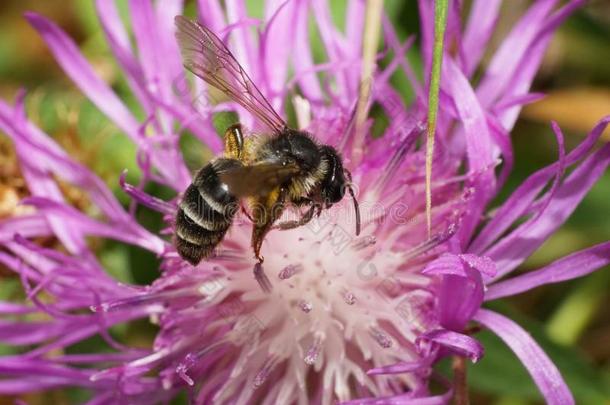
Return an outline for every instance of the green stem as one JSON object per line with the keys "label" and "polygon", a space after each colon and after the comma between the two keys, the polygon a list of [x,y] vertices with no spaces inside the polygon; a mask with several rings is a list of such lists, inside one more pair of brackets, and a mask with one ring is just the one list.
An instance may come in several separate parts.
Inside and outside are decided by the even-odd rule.
{"label": "green stem", "polygon": [[460,356],[453,356],[452,366],[454,375],[453,387],[454,385],[454,405],[469,405],[469,398],[467,382],[467,367],[465,358]]}
{"label": "green stem", "polygon": [[432,163],[434,148],[434,140],[436,127],[439,98],[439,93],[441,73],[441,68],[444,45],[444,36],[446,24],[448,5],[448,0],[435,0],[435,16],[433,56],[429,92],[426,152],[426,215],[428,234],[429,238],[431,234],[431,214],[432,202],[431,191]]}

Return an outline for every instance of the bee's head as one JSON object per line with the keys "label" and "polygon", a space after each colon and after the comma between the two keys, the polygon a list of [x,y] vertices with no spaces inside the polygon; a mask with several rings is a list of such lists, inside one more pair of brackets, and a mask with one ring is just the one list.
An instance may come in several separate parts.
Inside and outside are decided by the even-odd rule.
{"label": "bee's head", "polygon": [[339,202],[344,197],[346,189],[347,183],[341,158],[338,154],[335,149],[326,145],[320,146],[320,151],[323,158],[327,163],[327,170],[320,184],[320,190],[324,204],[329,207],[333,204]]}
{"label": "bee's head", "polygon": [[352,187],[350,173],[343,166],[342,160],[337,151],[333,148],[324,144],[320,149],[321,156],[327,163],[327,170],[320,184],[320,191],[323,202],[326,208],[328,208],[339,201],[344,197],[346,190],[350,192],[354,205],[355,215],[356,235],[360,235],[360,224],[361,220],[359,206]]}

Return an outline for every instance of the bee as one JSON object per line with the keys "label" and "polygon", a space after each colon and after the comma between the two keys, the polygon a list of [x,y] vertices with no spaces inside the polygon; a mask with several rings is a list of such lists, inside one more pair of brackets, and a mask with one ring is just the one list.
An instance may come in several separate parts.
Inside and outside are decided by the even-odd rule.
{"label": "bee", "polygon": [[[254,255],[260,265],[264,259],[260,252],[264,238],[271,229],[291,229],[307,224],[311,219],[341,200],[347,189],[353,200],[356,217],[356,235],[360,234],[360,211],[352,186],[350,173],[344,168],[342,158],[333,147],[318,143],[311,134],[290,128],[273,108],[222,41],[209,29],[182,16],[176,16],[175,21],[177,28],[176,36],[181,50],[184,66],[195,75],[221,91],[256,117],[267,128],[268,134],[245,136],[241,124],[230,125],[225,134],[224,156],[213,160],[198,171],[183,195],[175,220],[175,244],[179,255],[193,265],[210,256],[230,228],[241,200],[247,200],[249,212],[242,208],[253,224],[251,243]],[[277,223],[288,204],[292,204],[300,210],[300,217],[296,220]]]}

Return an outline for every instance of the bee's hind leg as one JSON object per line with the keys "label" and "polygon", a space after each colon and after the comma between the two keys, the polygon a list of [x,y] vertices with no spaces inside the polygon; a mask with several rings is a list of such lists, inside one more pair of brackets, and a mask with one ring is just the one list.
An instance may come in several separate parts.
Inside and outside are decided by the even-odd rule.
{"label": "bee's hind leg", "polygon": [[251,243],[256,258],[261,264],[265,259],[259,254],[265,237],[272,228],[275,222],[281,215],[284,209],[284,204],[287,193],[287,188],[280,187],[273,191],[268,195],[260,197],[253,202],[252,212],[254,221]]}
{"label": "bee's hind leg", "polygon": [[262,239],[258,240],[254,246],[255,256],[258,262],[255,265],[253,271],[254,277],[257,282],[263,291],[268,294],[272,291],[272,285],[263,268],[264,257],[260,255],[260,251],[262,244]]}
{"label": "bee's hind leg", "polygon": [[282,214],[284,207],[284,202],[288,191],[282,187],[276,189],[267,196],[261,197],[255,202],[255,209],[251,212],[253,213],[254,225],[252,235],[252,246],[255,257],[258,261],[254,268],[254,276],[263,291],[269,293],[272,286],[268,278],[265,274],[262,264],[264,262],[264,258],[260,253],[264,239],[267,234],[272,228],[273,224]]}
{"label": "bee's hind leg", "polygon": [[270,293],[272,289],[272,285],[269,279],[263,269],[262,264],[263,263],[259,262],[255,264],[253,272],[255,279],[258,283],[262,290],[266,293]]}
{"label": "bee's hind leg", "polygon": [[238,124],[231,125],[225,132],[225,146],[224,151],[226,157],[236,159],[241,159],[243,155],[244,145],[244,139],[243,132],[241,124],[237,123]]}

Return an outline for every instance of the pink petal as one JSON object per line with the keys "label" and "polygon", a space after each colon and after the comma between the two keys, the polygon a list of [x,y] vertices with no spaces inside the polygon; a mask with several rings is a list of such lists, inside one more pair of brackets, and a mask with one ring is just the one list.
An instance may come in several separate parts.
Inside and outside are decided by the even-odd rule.
{"label": "pink petal", "polygon": [[[159,19],[151,1],[147,0],[129,0],[129,6],[131,23],[137,46],[139,59],[147,84],[147,89],[151,94],[168,103],[173,101],[173,92],[175,83],[184,83],[184,74],[179,53],[176,42],[173,37],[174,26],[173,18],[181,9],[180,1],[172,0],[163,2],[164,13],[159,14],[165,18]],[[169,130],[169,126],[164,129]]]}
{"label": "pink petal", "polygon": [[468,335],[444,329],[439,329],[433,331],[424,333],[418,337],[417,341],[433,342],[442,346],[452,352],[467,357],[474,362],[476,362],[484,355],[484,348],[478,341]]}
{"label": "pink petal", "polygon": [[123,190],[132,198],[139,203],[163,214],[171,215],[175,214],[177,208],[174,206],[164,201],[152,196],[145,193],[141,190],[126,182],[126,176],[127,172],[126,171],[122,173],[120,180],[120,185]]}
{"label": "pink petal", "polygon": [[[579,7],[586,2],[583,0],[572,0],[550,17],[540,29],[516,70],[514,76],[508,83],[505,90],[502,94],[499,102],[516,96],[528,92],[534,77],[538,71],[543,57],[553,34],[560,24]],[[521,106],[516,106],[504,111],[499,115],[499,119],[505,128],[512,129],[517,118],[521,110]]]}
{"label": "pink petal", "polygon": [[544,20],[557,2],[557,0],[539,0],[532,5],[518,23],[513,28],[509,35],[505,38],[500,47],[495,53],[477,90],[477,94],[481,102],[485,106],[489,106],[503,93],[509,81],[515,73],[521,63],[523,63],[523,57],[537,34]]}
{"label": "pink petal", "polygon": [[[550,179],[555,176],[559,167],[559,163],[554,163],[534,173],[519,186],[497,211],[491,221],[484,227],[471,244],[468,249],[469,252],[480,254],[501,235],[505,233],[517,219],[521,217],[529,208],[532,204],[534,200],[543,189]],[[594,146],[610,121],[610,116],[601,120],[581,144],[565,156],[565,167],[573,164],[584,157]]]}
{"label": "pink petal", "polygon": [[175,16],[183,13],[184,0],[165,0],[156,4],[156,14],[157,28],[160,34],[161,41],[160,46],[161,52],[164,58],[165,70],[170,87],[167,89],[171,93],[175,87],[175,83],[184,79],[184,71],[177,42],[174,37],[175,27]]}
{"label": "pink petal", "polygon": [[37,308],[30,306],[22,305],[4,301],[0,301],[0,314],[5,315],[27,314],[28,313],[37,312],[38,310]]}
{"label": "pink petal", "polygon": [[396,374],[412,372],[425,368],[430,367],[431,359],[422,359],[424,360],[416,361],[400,362],[392,365],[375,368],[368,370],[367,373],[369,375],[377,375]]}
{"label": "pink petal", "polygon": [[528,371],[537,385],[548,405],[565,405],[574,404],[574,400],[570,391],[560,374],[557,368],[536,342],[532,339],[530,335],[519,326],[511,320],[497,313],[482,308],[473,318],[488,328],[502,339],[513,351],[521,361]]}
{"label": "pink petal", "polygon": [[494,273],[495,267],[488,258],[476,260],[469,256],[466,260],[458,255],[450,254],[444,254],[426,266],[422,273],[427,274],[436,274],[443,275],[438,296],[438,307],[440,323],[444,328],[454,331],[462,331],[474,313],[479,309],[484,297],[484,288],[479,267],[486,272]]}
{"label": "pink petal", "polygon": [[[345,47],[346,59],[351,60],[360,60],[362,53],[362,39],[364,31],[363,29],[365,21],[366,6],[366,2],[362,1],[350,1],[345,15],[345,37],[347,46]],[[356,68],[346,70],[347,81],[350,85],[350,90],[356,92],[361,78],[361,70]]]}
{"label": "pink petal", "polygon": [[486,49],[486,46],[495,28],[498,19],[500,0],[477,0],[473,2],[462,40],[462,47],[469,51],[464,53],[464,64],[463,69],[465,76],[471,77]]}
{"label": "pink petal", "polygon": [[46,218],[39,213],[29,215],[17,216],[11,218],[5,219],[0,222],[0,243],[13,240],[15,234],[18,233],[24,237],[34,237],[49,236],[52,232]]}
{"label": "pink petal", "polygon": [[[61,151],[58,146],[47,137],[41,134],[40,130],[35,127],[26,121],[25,117],[23,103],[23,97],[18,97],[17,106],[14,110],[0,100],[0,128],[10,136],[16,144],[17,152],[21,162],[21,170],[24,178],[32,195],[44,195],[59,201],[64,201],[63,195],[55,182],[46,171],[36,167],[36,160],[32,161],[27,159],[29,155],[25,149],[19,147],[20,143],[20,139],[27,137],[24,133],[28,133],[32,136],[41,141],[45,148],[48,147],[50,151]],[[55,219],[50,219],[49,223],[55,234],[69,251],[78,254],[85,252],[87,248],[85,241],[77,235],[72,234],[66,225]]]}
{"label": "pink petal", "polygon": [[299,9],[297,2],[289,2],[283,1],[266,1],[265,8],[266,23],[265,28],[261,35],[260,42],[264,71],[263,69],[264,81],[267,85],[272,97],[270,101],[278,111],[282,104],[288,71],[288,67],[289,57],[294,47],[294,42],[296,27],[295,23]]}
{"label": "pink petal", "polygon": [[199,13],[199,19],[205,26],[218,33],[224,28],[226,27],[226,19],[224,14],[219,0],[197,0],[197,9]]}
{"label": "pink petal", "polygon": [[[8,378],[0,381],[0,393],[7,395],[15,395],[24,394],[49,389],[73,385],[74,381],[72,380],[63,380],[55,377],[45,376],[44,377],[38,376],[34,377],[26,376],[18,376],[15,378]],[[21,405],[25,403],[16,403],[17,404]],[[5,373],[9,373],[9,371],[5,371]]]}
{"label": "pink petal", "polygon": [[[159,51],[165,56],[165,60],[173,61],[172,66],[168,67],[169,81],[164,82],[166,96],[175,93],[181,99],[178,103],[172,98],[166,100],[160,95],[154,96],[149,90],[145,74],[133,54],[127,33],[121,21],[114,1],[96,0],[96,7],[99,18],[111,49],[117,61],[122,68],[130,87],[149,116],[155,113],[157,106],[192,132],[216,153],[222,150],[221,143],[211,123],[205,119],[208,112],[204,109],[199,112],[194,108],[201,106],[207,106],[209,102],[202,103],[204,94],[201,88],[197,89],[195,93],[197,98],[193,99],[183,71],[173,33],[174,26],[173,19],[174,14],[169,18],[167,12],[172,13],[181,10],[181,0],[174,0],[174,4],[163,2],[164,6],[171,5],[170,9],[164,9],[166,13],[159,11],[163,16],[158,17],[159,24],[164,24],[167,34],[163,36],[166,50]],[[196,87],[202,86],[202,81],[196,80]],[[162,154],[161,150],[153,153]],[[162,118],[167,121],[167,115]],[[166,160],[161,156],[160,161]],[[165,27],[169,23],[172,27]],[[174,54],[175,58],[168,56]]]}
{"label": "pink petal", "polygon": [[130,224],[106,224],[93,220],[70,206],[58,203],[54,201],[39,197],[31,197],[24,200],[24,204],[32,205],[43,212],[48,213],[50,218],[60,219],[64,223],[69,224],[72,232],[88,235],[94,235],[111,238],[142,247],[158,254],[162,254],[165,248],[165,243],[160,239],[139,226],[130,226]]}
{"label": "pink petal", "polygon": [[402,70],[409,81],[416,95],[416,99],[425,99],[424,90],[406,56],[406,53],[410,48],[415,39],[415,36],[411,36],[405,41],[404,45],[400,43],[395,28],[387,16],[384,16],[383,21],[383,30],[385,42],[395,53],[394,58],[386,70],[378,78],[375,82],[389,80],[390,68],[395,64],[400,64]]}
{"label": "pink petal", "polygon": [[[317,27],[329,61],[331,64],[349,61],[344,49],[345,39],[336,28],[332,20],[329,3],[322,0],[312,0],[311,5],[317,24]],[[353,102],[356,97],[356,92],[358,83],[349,83],[349,76],[348,69],[344,69],[335,75],[336,83],[336,95],[340,101],[346,105]],[[353,68],[360,72],[360,66],[355,59]]]}
{"label": "pink petal", "polygon": [[497,103],[493,109],[496,114],[498,114],[509,108],[516,106],[521,106],[535,102],[540,100],[545,97],[545,93],[528,93],[526,94],[513,96],[512,98],[508,97]]}
{"label": "pink petal", "polygon": [[[240,63],[248,74],[265,95],[268,89],[262,81],[262,73],[259,68],[263,64],[259,52],[259,48],[252,34],[251,28],[247,25],[232,31],[231,39],[232,39],[230,48],[236,58]],[[225,4],[229,25],[236,24],[249,18],[244,0],[234,0]]]}
{"label": "pink petal", "polygon": [[340,402],[339,405],[444,405],[448,404],[453,395],[453,391],[446,383],[447,387],[447,391],[443,395],[423,396],[418,392],[408,392],[404,394],[392,396],[372,398],[362,398],[350,401]]}
{"label": "pink petal", "polygon": [[492,168],[497,154],[494,150],[491,136],[483,110],[469,82],[450,57],[446,55],[443,61],[441,88],[453,98],[462,126],[458,136],[463,136],[466,141],[466,150],[469,170],[481,173],[473,180],[476,191],[470,202],[470,207],[467,211],[468,215],[463,218],[460,233],[460,238],[464,244],[470,238],[472,233],[479,222],[484,208],[495,188],[495,178]]}
{"label": "pink petal", "polygon": [[514,165],[514,155],[510,135],[493,116],[488,115],[487,120],[489,129],[495,143],[500,150],[500,156],[502,156],[502,168],[496,184],[496,190],[500,190],[505,185],[506,181],[511,173]]}
{"label": "pink petal", "polygon": [[448,275],[443,277],[439,293],[439,301],[438,305],[440,314],[440,323],[444,328],[455,331],[462,331],[474,313],[479,309],[484,297],[484,288],[480,273],[473,272],[469,278],[451,275]]}
{"label": "pink petal", "polygon": [[60,365],[55,365],[45,360],[29,359],[19,356],[15,356],[12,358],[4,358],[0,367],[0,373],[9,377],[0,381],[0,393],[7,395],[14,395],[58,387],[69,386],[73,385],[91,388],[104,386],[103,384],[91,382],[89,378],[92,373],[86,370],[80,370],[76,368],[70,368]]}
{"label": "pink petal", "polygon": [[111,50],[126,76],[129,85],[132,90],[144,108],[146,112],[150,114],[153,110],[150,98],[147,91],[145,79],[142,70],[133,54],[128,34],[122,22],[114,1],[102,0],[96,0],[96,6],[97,14]]}
{"label": "pink petal", "polygon": [[590,156],[566,178],[553,195],[545,209],[541,210],[539,214],[522,224],[484,253],[494,259],[498,267],[497,279],[513,270],[518,266],[530,255],[557,229],[562,225],[576,208],[590,189],[603,174],[610,163],[610,143]]}
{"label": "pink petal", "polygon": [[0,320],[0,343],[11,345],[30,345],[39,343],[62,334],[65,330],[65,326],[59,321],[55,320],[52,322],[16,322]]}
{"label": "pink petal", "polygon": [[52,138],[45,134],[29,121],[17,122],[12,120],[19,107],[13,109],[0,100],[0,126],[13,140],[21,162],[31,170],[45,174],[45,177],[49,178],[48,174],[53,173],[60,178],[78,186],[89,194],[92,200],[106,216],[116,221],[124,221],[129,219],[119,202],[115,199],[112,193],[101,180],[86,167],[72,160],[55,142]]}
{"label": "pink petal", "polygon": [[503,281],[491,285],[485,295],[486,301],[514,295],[534,288],[542,285],[560,282],[584,276],[605,266],[610,263],[610,242],[605,242],[584,250],[579,251],[558,260],[540,269]]}
{"label": "pink petal", "polygon": [[303,94],[308,100],[317,101],[322,101],[323,97],[322,92],[317,76],[313,70],[314,64],[311,52],[311,47],[308,28],[309,15],[307,2],[297,2],[298,11],[296,20],[293,22],[295,26],[295,42],[292,51],[293,64],[295,69],[295,77],[298,77],[298,83]]}
{"label": "pink petal", "polygon": [[486,275],[491,276],[495,275],[496,271],[495,263],[488,257],[481,257],[471,254],[455,254],[445,253],[425,267],[422,271],[423,274],[434,275],[432,274],[443,275],[455,275],[463,277],[469,277],[468,268],[473,268]]}
{"label": "pink petal", "polygon": [[138,140],[138,124],[136,120],[126,107],[108,85],[102,81],[82,55],[73,41],[54,23],[35,13],[29,12],[24,15],[30,23],[40,34],[49,47],[55,58],[67,74],[94,104],[112,120],[120,128],[125,131],[137,144]]}

